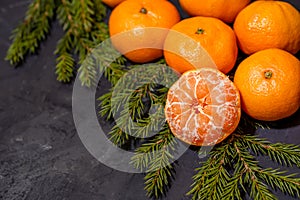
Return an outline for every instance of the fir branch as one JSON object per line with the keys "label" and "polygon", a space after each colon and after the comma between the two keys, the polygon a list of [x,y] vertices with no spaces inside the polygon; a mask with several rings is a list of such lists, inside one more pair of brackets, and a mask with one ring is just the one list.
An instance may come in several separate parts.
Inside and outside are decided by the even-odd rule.
{"label": "fir branch", "polygon": [[[287,174],[277,169],[263,169],[253,155],[252,156],[249,150],[252,150],[255,154],[262,153],[268,156],[268,151],[272,149],[270,154],[282,157],[282,152],[276,152],[278,151],[285,150],[284,155],[289,155],[286,159],[291,161],[285,163],[291,163],[297,160],[297,145],[281,144],[280,143],[274,144],[270,143],[270,142],[252,135],[242,135],[235,133],[219,146],[214,148],[210,153],[210,157],[197,169],[197,173],[193,178],[192,189],[187,193],[194,199],[210,199],[215,200],[220,199],[229,200],[242,199],[242,190],[250,195],[254,199],[277,199],[268,188],[269,185],[272,189],[278,189],[283,192],[290,195],[299,197],[300,187],[300,179],[295,176],[295,174]],[[228,169],[235,169],[233,173],[229,173]],[[286,150],[288,146],[292,149],[290,151]],[[274,146],[278,148],[271,148]]]}
{"label": "fir branch", "polygon": [[[105,40],[99,45],[95,47],[92,51],[85,59],[82,63],[80,67],[78,72],[79,74],[79,78],[82,84],[83,85],[88,87],[95,86],[97,81],[96,78],[102,74],[112,83],[113,87],[117,82],[123,75],[126,71],[125,66],[126,59],[117,51],[112,47],[110,40]],[[103,37],[104,40],[108,35]]]}
{"label": "fir branch", "polygon": [[264,181],[270,186],[274,189],[278,189],[285,193],[295,197],[300,198],[300,178],[295,178],[296,174],[290,174],[286,175],[285,176],[286,172],[275,169],[268,168],[266,169],[262,169],[255,172],[257,172],[257,176]]}
{"label": "fir branch", "polygon": [[113,86],[117,84],[118,80],[125,74],[127,70],[125,70],[125,65],[126,59],[125,58],[121,56],[122,57],[117,58],[115,61],[111,62],[109,66],[108,66],[104,72],[105,77],[110,81]]}
{"label": "fir branch", "polygon": [[241,143],[249,148],[257,155],[261,154],[269,156],[272,160],[282,165],[288,166],[292,166],[295,165],[300,168],[300,147],[297,145],[290,144],[276,143],[272,143],[262,138],[252,135],[242,135],[236,134],[237,141]]}
{"label": "fir branch", "polygon": [[94,4],[93,6],[94,10],[94,17],[96,21],[97,22],[98,22],[97,24],[101,23],[105,24],[104,22],[106,15],[106,7],[102,2],[102,0],[93,0]]}
{"label": "fir branch", "polygon": [[[134,69],[125,74],[122,77],[113,88],[113,92],[111,100],[111,111],[117,125],[125,132],[135,137],[147,137],[152,133],[157,133],[163,125],[165,121],[164,111],[165,95],[164,93],[163,98],[159,98],[160,94],[155,92],[154,88],[157,83],[164,83],[166,82],[170,84],[177,80],[177,76],[175,76],[173,72],[164,65],[149,64],[151,65],[137,66],[132,68]],[[167,73],[166,70],[170,70]]]}
{"label": "fir branch", "polygon": [[153,154],[158,150],[165,146],[169,145],[168,148],[173,151],[175,150],[174,146],[177,144],[175,139],[169,128],[167,124],[165,124],[161,131],[152,139],[148,141],[141,145],[141,147],[137,148],[135,152],[136,152],[134,156],[133,155],[131,164],[133,164],[136,169],[141,169],[139,170],[143,171],[149,168],[149,162],[153,159],[154,155],[156,158],[157,156]]}
{"label": "fir branch", "polygon": [[75,23],[77,23],[79,27],[80,30],[84,30],[84,32],[88,32],[87,33],[91,31],[92,25],[94,20],[92,18],[94,14],[94,10],[92,9],[94,6],[94,4],[92,0],[80,0],[76,1],[72,1],[74,10],[76,12],[74,13],[75,19]]}
{"label": "fir branch", "polygon": [[81,82],[81,84],[88,87],[95,86],[97,85],[96,79],[99,70],[97,69],[96,64],[93,59],[89,56],[87,56],[87,57],[83,62],[81,66],[78,70],[79,79]]}
{"label": "fir branch", "polygon": [[228,182],[226,187],[224,189],[224,195],[222,199],[223,200],[243,200],[242,195],[240,189],[240,184],[242,181],[242,179],[243,177],[239,175],[241,174],[235,174]]}
{"label": "fir branch", "polygon": [[23,22],[13,31],[12,36],[13,41],[9,48],[5,59],[10,61],[11,64],[14,65],[18,64],[23,61],[26,54],[29,53],[35,53],[38,47],[40,42],[45,39],[50,30],[50,22],[54,15],[54,11],[56,7],[55,1],[42,0],[34,0],[29,6],[26,16]]}
{"label": "fir branch", "polygon": [[57,59],[56,72],[57,76],[57,80],[62,81],[68,82],[73,75],[73,72],[74,60],[70,54],[66,52],[62,53],[61,54]]}
{"label": "fir branch", "polygon": [[167,190],[167,187],[170,181],[170,179],[172,176],[173,165],[167,165],[165,164],[168,163],[168,159],[167,154],[166,152],[161,154],[161,158],[159,162],[155,163],[151,163],[150,167],[151,166],[160,165],[162,166],[165,165],[167,166],[159,168],[158,168],[154,171],[152,171],[148,172],[144,178],[146,187],[144,188],[147,192],[147,196],[150,197],[154,196],[154,197],[158,198],[160,196],[165,194]]}
{"label": "fir branch", "polygon": [[152,139],[149,142],[145,143],[140,147],[136,149],[135,156],[132,157],[132,162],[133,166],[138,169],[147,171],[145,178],[145,189],[149,197],[153,196],[157,198],[165,193],[172,177],[173,177],[173,167],[172,163],[173,159],[171,152],[175,151],[176,140],[166,124],[163,129]]}
{"label": "fir branch", "polygon": [[111,105],[112,89],[110,89],[110,91],[97,98],[97,101],[101,102],[98,105],[98,106],[100,109],[99,113],[101,117],[102,117],[106,116],[106,120],[108,120],[112,118]]}
{"label": "fir branch", "polygon": [[121,146],[126,143],[129,139],[129,135],[122,130],[119,126],[115,125],[114,125],[110,132],[108,133],[110,141],[112,141],[115,145],[120,146]]}
{"label": "fir branch", "polygon": [[[235,170],[234,174],[239,176],[240,184],[245,191],[246,193],[248,187],[250,190],[250,195],[253,199],[266,200],[272,200],[276,199],[276,198],[264,183],[258,178],[256,173],[254,173],[262,169],[258,166],[257,162],[247,149],[247,148],[240,143],[234,141],[233,144],[236,151],[237,161],[235,166]],[[236,176],[233,177],[237,178]]]}
{"label": "fir branch", "polygon": [[[60,57],[61,55],[74,53],[79,55],[79,62],[80,64],[84,62],[88,54],[92,52],[93,48],[109,37],[107,25],[103,22],[101,22],[106,13],[106,9],[101,2],[95,2],[101,5],[95,6],[94,2],[90,0],[71,1],[67,0],[62,0],[58,7],[58,17],[59,21],[66,33],[64,37],[59,42],[56,49],[55,53]],[[81,70],[80,78],[82,79],[87,86],[91,86],[93,82],[96,75],[96,68],[95,63],[88,60],[85,65]],[[70,76],[66,76],[58,71],[58,81],[68,82],[74,73],[69,73]],[[72,68],[65,63],[58,63],[63,70],[60,71],[66,71],[72,69],[73,72],[74,66],[74,62]],[[64,42],[67,39],[68,43]]]}
{"label": "fir branch", "polygon": [[193,177],[194,183],[191,185],[192,189],[186,195],[192,195],[192,199],[195,200],[218,199],[222,199],[225,191],[223,189],[228,185],[230,178],[230,174],[225,167],[225,165],[230,165],[231,160],[229,158],[231,154],[229,147],[229,143],[214,149],[210,152],[210,156],[207,161],[203,162],[201,167],[196,169],[197,173]]}

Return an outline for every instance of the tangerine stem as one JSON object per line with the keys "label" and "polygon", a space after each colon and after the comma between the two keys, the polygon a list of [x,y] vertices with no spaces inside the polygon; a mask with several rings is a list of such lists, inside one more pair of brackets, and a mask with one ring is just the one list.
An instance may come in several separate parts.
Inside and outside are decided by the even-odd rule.
{"label": "tangerine stem", "polygon": [[204,33],[204,29],[200,28],[199,27],[195,33],[196,34],[203,34]]}
{"label": "tangerine stem", "polygon": [[266,79],[270,79],[271,78],[273,73],[271,73],[273,72],[269,70],[264,72],[264,76]]}
{"label": "tangerine stem", "polygon": [[148,12],[146,8],[143,7],[140,9],[140,13],[144,14],[148,14],[146,13]]}

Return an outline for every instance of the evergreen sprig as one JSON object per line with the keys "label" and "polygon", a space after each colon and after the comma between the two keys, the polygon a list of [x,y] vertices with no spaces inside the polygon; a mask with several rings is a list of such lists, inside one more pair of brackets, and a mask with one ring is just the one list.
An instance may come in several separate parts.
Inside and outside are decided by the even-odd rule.
{"label": "evergreen sprig", "polygon": [[135,156],[132,157],[132,163],[134,167],[142,171],[146,170],[145,181],[145,190],[147,191],[147,195],[150,197],[152,196],[157,198],[162,195],[166,193],[171,180],[174,175],[174,166],[175,165],[171,164],[174,158],[171,152],[173,152],[177,149],[175,147],[177,143],[175,138],[166,124],[165,124],[163,129],[152,139],[141,145],[141,147],[137,148],[135,152]]}
{"label": "evergreen sprig", "polygon": [[45,39],[50,30],[51,19],[52,20],[54,16],[54,11],[56,7],[55,1],[41,0],[34,0],[29,6],[28,10],[24,19],[21,24],[19,24],[17,28],[13,30],[11,38],[13,41],[9,48],[5,59],[9,61],[12,65],[16,65],[23,61],[26,54],[31,53],[35,53],[41,41]]}
{"label": "evergreen sprig", "polygon": [[54,54],[58,55],[56,70],[57,78],[59,81],[68,82],[70,81],[74,74],[74,62],[67,62],[71,59],[64,59],[66,55],[77,54],[79,57],[79,63],[81,64],[86,58],[87,54],[91,53],[92,49],[109,37],[108,32],[107,25],[103,22],[106,12],[106,8],[99,2],[103,7],[95,6],[95,2],[91,0],[79,1],[61,0],[57,10],[57,17],[65,32],[65,34],[59,41],[56,49]]}
{"label": "evergreen sprig", "polygon": [[97,82],[103,74],[111,83],[113,87],[117,82],[128,70],[125,65],[126,59],[112,46],[111,41],[108,39],[98,45],[94,47],[94,48],[86,57],[82,63],[78,71],[80,80],[83,85],[89,87],[97,85]]}
{"label": "evergreen sprig", "polygon": [[196,169],[197,173],[194,175],[193,179],[194,181],[192,185],[192,189],[186,194],[192,195],[192,199],[195,200],[218,199],[222,199],[224,195],[223,194],[222,188],[226,188],[229,183],[230,175],[225,166],[231,163],[230,158],[232,153],[230,150],[230,145],[229,143],[214,149],[210,152],[210,156],[206,162],[201,162],[202,166]]}
{"label": "evergreen sprig", "polygon": [[[164,112],[164,105],[166,98],[167,87],[161,86],[157,83],[163,83],[167,85],[171,85],[179,77],[165,65],[163,65],[161,60],[156,63],[141,66],[139,65],[123,67],[118,69],[113,68],[110,64],[103,72],[104,74],[112,84],[112,88],[109,92],[98,98],[101,108],[99,113],[102,117],[106,115],[108,119],[113,118],[116,123],[108,134],[110,138],[115,144],[122,145],[129,139],[128,135],[136,137],[147,137],[152,133],[157,133],[165,123]],[[103,56],[103,52],[101,57],[97,57],[98,62],[103,66],[103,59],[107,60],[108,56]],[[88,61],[89,57],[85,60]]]}
{"label": "evergreen sprig", "polygon": [[[253,199],[277,199],[269,188],[278,189],[285,193],[299,198],[300,186],[300,178],[297,178],[296,174],[288,174],[280,169],[262,168],[259,163],[251,152],[253,152],[257,155],[259,154],[270,157],[274,161],[286,166],[297,165],[300,161],[300,154],[297,153],[300,149],[297,145],[277,143],[273,144],[266,140],[252,135],[238,133],[234,133],[229,139],[220,146],[215,148],[210,152],[210,156],[207,161],[201,163],[201,167],[198,168],[196,174],[193,178],[194,182],[191,189],[188,193],[194,199],[207,199],[209,196],[212,200],[222,199],[227,200],[242,199],[242,194],[247,193]],[[282,156],[289,156],[283,159]],[[281,152],[282,148],[285,152]]]}
{"label": "evergreen sprig", "polygon": [[[145,181],[145,188],[148,196],[158,197],[166,192],[172,178],[174,170],[173,165],[169,164],[173,159],[171,152],[175,150],[176,142],[174,137],[169,128],[165,123],[164,114],[164,106],[168,89],[166,86],[170,86],[179,77],[172,70],[165,65],[162,59],[153,64],[128,66],[119,70],[112,70],[109,65],[103,72],[104,74],[112,84],[111,90],[107,93],[99,97],[101,109],[99,113],[102,117],[106,115],[107,119],[114,119],[116,123],[108,134],[112,142],[120,147],[130,139],[133,139],[129,135],[137,137],[148,137],[150,133],[158,133],[150,139],[140,139],[144,143],[136,149],[135,155],[132,159],[131,164],[136,168],[146,172]],[[106,60],[107,56],[102,57],[98,57],[99,61],[103,67],[102,60]],[[118,80],[113,79],[118,77]],[[116,119],[116,114],[119,117]]]}
{"label": "evergreen sprig", "polygon": [[23,22],[12,32],[12,43],[7,52],[6,58],[12,65],[16,65],[24,61],[25,57],[28,53],[36,53],[39,46],[42,40],[46,39],[47,34],[49,34],[52,21],[57,18],[65,33],[58,42],[54,53],[57,55],[56,64],[57,81],[69,82],[74,75],[77,56],[79,64],[81,64],[92,50],[96,46],[109,37],[108,28],[104,20],[106,16],[106,9],[101,0],[84,0],[80,1],[62,0],[33,0],[29,7]]}
{"label": "evergreen sprig", "polygon": [[246,146],[257,155],[265,155],[269,156],[272,160],[282,165],[289,166],[291,166],[296,165],[299,169],[300,167],[300,147],[297,145],[288,144],[276,143],[272,143],[263,138],[259,138],[253,135],[236,135],[236,140]]}

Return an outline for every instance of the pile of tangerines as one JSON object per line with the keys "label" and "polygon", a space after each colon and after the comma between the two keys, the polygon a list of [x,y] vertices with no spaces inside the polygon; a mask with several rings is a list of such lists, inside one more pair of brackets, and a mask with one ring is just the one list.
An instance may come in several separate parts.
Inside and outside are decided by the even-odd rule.
{"label": "pile of tangerines", "polygon": [[[109,29],[111,37],[125,32],[130,33],[121,39],[112,40],[114,47],[121,52],[130,60],[135,63],[147,63],[163,56],[167,64],[178,73],[180,77],[169,90],[165,108],[166,119],[173,134],[180,139],[192,145],[211,145],[221,142],[237,128],[241,115],[242,110],[248,115],[257,120],[272,121],[286,118],[294,114],[300,108],[300,61],[294,56],[300,49],[300,12],[290,4],[282,1],[221,0],[207,0],[203,1],[187,0],[179,0],[180,7],[191,17],[181,19],[177,8],[170,2],[166,0],[102,0],[113,9],[109,19]],[[241,62],[237,64],[237,58],[239,53],[247,55]],[[145,28],[155,28],[169,31],[161,31],[159,35],[155,30],[148,32]],[[234,77],[231,81],[226,74],[234,70]],[[135,50],[131,51],[126,51],[134,46]],[[180,38],[173,33],[181,33]],[[151,48],[154,44],[160,48]]]}

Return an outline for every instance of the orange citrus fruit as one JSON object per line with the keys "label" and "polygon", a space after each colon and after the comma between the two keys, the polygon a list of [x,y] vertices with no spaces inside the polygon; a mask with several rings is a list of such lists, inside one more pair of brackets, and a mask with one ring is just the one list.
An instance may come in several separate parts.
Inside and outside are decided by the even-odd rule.
{"label": "orange citrus fruit", "polygon": [[[201,53],[197,52],[197,47],[190,40],[183,37],[179,38],[173,32],[179,32],[191,38],[199,45],[206,50],[211,57],[218,69],[224,73],[228,73],[234,66],[237,58],[238,49],[234,32],[229,26],[217,18],[207,17],[192,17],[183,20],[173,26],[170,31],[165,40],[164,49],[164,56],[168,65],[180,73],[190,70],[202,67],[209,67],[202,64],[201,61]],[[193,61],[200,59],[198,63]]]}
{"label": "orange citrus fruit", "polygon": [[112,8],[119,4],[123,1],[125,0],[103,0],[101,1],[110,7],[112,7]]}
{"label": "orange citrus fruit", "polygon": [[[179,13],[174,5],[168,1],[164,0],[126,0],[114,8],[109,19],[109,28],[110,36],[114,36],[124,32],[122,38],[112,37],[112,42],[115,48],[125,55],[131,61],[140,63],[147,62],[158,58],[163,55],[162,51],[164,40],[167,34],[167,30],[180,20],[180,16]],[[137,49],[129,52],[125,52],[129,49]],[[166,31],[160,31],[160,28],[164,28]],[[147,48],[152,46],[156,44],[155,48]],[[151,27],[156,29],[146,29]]]}
{"label": "orange citrus fruit", "polygon": [[179,139],[189,144],[199,146],[210,146],[222,141],[234,131],[238,125],[241,115],[240,98],[238,90],[230,79],[224,74],[217,69],[209,68],[201,68],[196,70],[191,70],[184,73],[170,88],[167,95],[167,99],[165,109],[165,115],[171,131]]}
{"label": "orange citrus fruit", "polygon": [[273,48],[260,51],[253,54],[241,62],[236,71],[234,77],[234,82],[238,88],[241,95],[242,109],[250,116],[258,120],[271,121],[282,119],[290,116],[298,110],[300,106],[300,63],[298,59],[288,52],[280,49]]}
{"label": "orange citrus fruit", "polygon": [[247,54],[251,54],[260,50],[271,48],[279,48],[288,51],[293,54],[295,54],[299,51],[300,47],[300,15],[299,11],[290,4],[286,2],[280,1],[255,1],[242,10],[238,15],[234,23],[234,30],[236,34],[238,40],[239,46],[242,51]]}
{"label": "orange citrus fruit", "polygon": [[227,23],[232,23],[234,20],[237,14],[246,6],[250,3],[250,0],[202,0],[198,1],[192,0],[179,0],[179,2],[184,11],[186,11],[189,15],[194,16],[200,16],[215,17]]}

